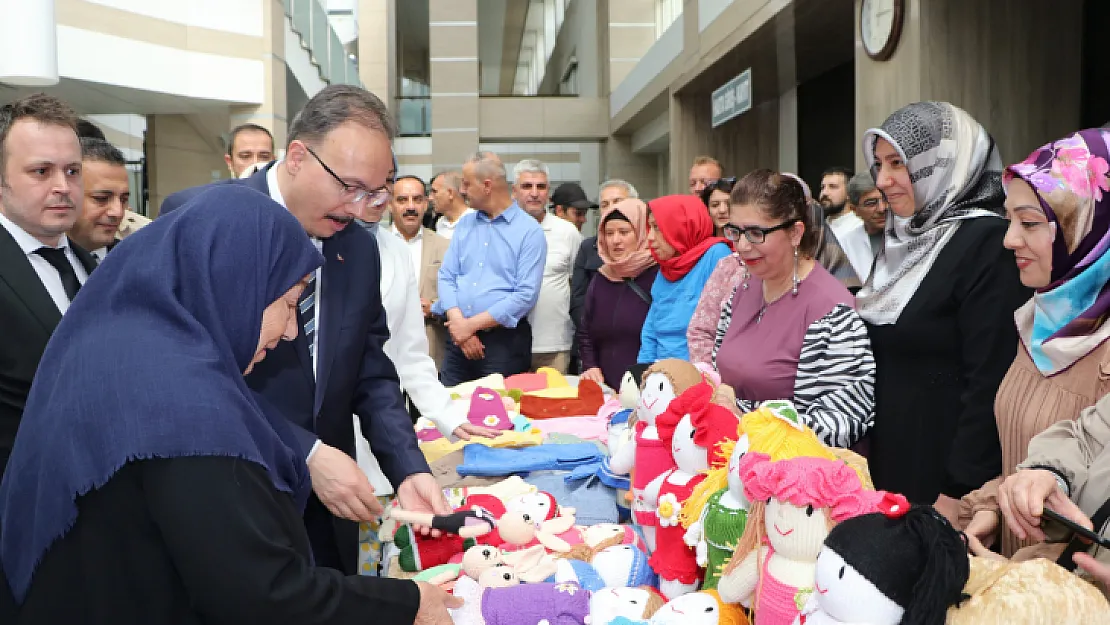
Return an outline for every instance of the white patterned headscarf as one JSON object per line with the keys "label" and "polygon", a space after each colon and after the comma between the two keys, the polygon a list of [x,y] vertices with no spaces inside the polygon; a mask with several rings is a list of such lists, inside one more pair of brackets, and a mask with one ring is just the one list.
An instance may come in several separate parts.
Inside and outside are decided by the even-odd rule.
{"label": "white patterned headscarf", "polygon": [[888,325],[896,322],[943,248],[952,237],[963,220],[985,217],[1001,218],[1004,214],[1001,178],[1003,163],[993,140],[983,127],[963,110],[945,102],[918,102],[896,111],[880,127],[867,130],[863,139],[864,156],[877,180],[874,153],[877,139],[885,139],[896,149],[909,171],[916,206],[914,215],[908,218],[898,217],[888,210],[884,247],[867,282],[856,298],[858,311],[865,320],[876,325]]}

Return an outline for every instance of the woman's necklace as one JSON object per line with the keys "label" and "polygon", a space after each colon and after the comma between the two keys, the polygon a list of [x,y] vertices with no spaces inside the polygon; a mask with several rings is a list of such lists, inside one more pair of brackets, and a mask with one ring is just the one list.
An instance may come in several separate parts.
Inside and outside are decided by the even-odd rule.
{"label": "woman's necklace", "polygon": [[777,301],[791,291],[792,285],[783,290],[772,298],[767,296],[767,287],[766,283],[762,283],[762,287],[763,303],[757,316],[756,323],[760,324],[769,306]]}

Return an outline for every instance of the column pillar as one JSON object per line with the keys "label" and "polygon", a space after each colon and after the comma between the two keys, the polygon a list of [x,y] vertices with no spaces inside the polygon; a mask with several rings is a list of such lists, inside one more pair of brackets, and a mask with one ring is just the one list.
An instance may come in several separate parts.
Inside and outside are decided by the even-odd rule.
{"label": "column pillar", "polygon": [[286,141],[289,118],[298,111],[287,111],[287,70],[284,56],[285,44],[285,19],[284,8],[281,0],[263,0],[263,19],[264,25],[261,52],[264,80],[263,104],[256,105],[231,106],[229,110],[228,131],[237,126],[246,123],[253,123],[268,129],[274,136],[275,154],[283,154]]}
{"label": "column pillar", "polygon": [[360,79],[366,89],[373,93],[389,106],[391,112],[396,116],[398,107],[396,102],[398,81],[397,76],[398,56],[396,46],[396,0],[358,0],[358,70]]}
{"label": "column pillar", "polygon": [[429,0],[430,83],[431,105],[432,163],[435,171],[451,168],[458,168],[466,157],[479,148],[479,94],[477,0]]}

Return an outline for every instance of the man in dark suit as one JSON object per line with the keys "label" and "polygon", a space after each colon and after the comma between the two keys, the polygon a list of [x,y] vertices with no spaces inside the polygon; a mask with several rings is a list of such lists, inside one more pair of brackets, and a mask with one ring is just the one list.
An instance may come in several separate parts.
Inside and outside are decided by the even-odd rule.
{"label": "man in dark suit", "polygon": [[63,314],[97,263],[90,254],[69,242],[65,234],[75,223],[83,195],[81,167],[82,153],[77,134],[77,116],[69,106],[53,97],[37,93],[0,108],[0,476],[6,465],[37,367],[48,341]]}
{"label": "man in dark suit", "polygon": [[[355,463],[355,441],[352,414],[359,415],[365,437],[405,509],[439,513],[451,511],[423,456],[404,405],[396,370],[382,349],[388,333],[380,292],[380,254],[370,234],[352,222],[367,206],[388,203],[395,166],[391,149],[394,127],[385,105],[371,93],[356,87],[333,84],[312,98],[291,124],[285,157],[250,177],[213,184],[244,184],[271,197],[296,217],[326,257],[326,263],[311,279],[297,308],[302,330],[294,341],[280,343],[247,377],[248,384],[298,427],[315,491],[306,508],[305,519],[317,564],[356,573],[358,521],[369,521],[382,511],[366,476]],[[163,202],[161,213],[172,211],[204,187],[174,193]]]}

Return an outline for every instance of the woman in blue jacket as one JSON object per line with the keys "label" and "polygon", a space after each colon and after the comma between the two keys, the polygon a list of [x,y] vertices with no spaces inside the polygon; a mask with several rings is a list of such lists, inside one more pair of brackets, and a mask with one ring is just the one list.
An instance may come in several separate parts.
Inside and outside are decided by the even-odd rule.
{"label": "woman in blue jacket", "polygon": [[730,254],[731,249],[726,239],[713,236],[714,224],[698,197],[690,195],[673,195],[659,198],[649,203],[649,244],[652,255],[659,264],[660,270],[652,287],[652,303],[641,334],[641,348],[637,359],[639,363],[650,363],[667,358],[689,359],[686,331],[705,284],[719,260]]}

